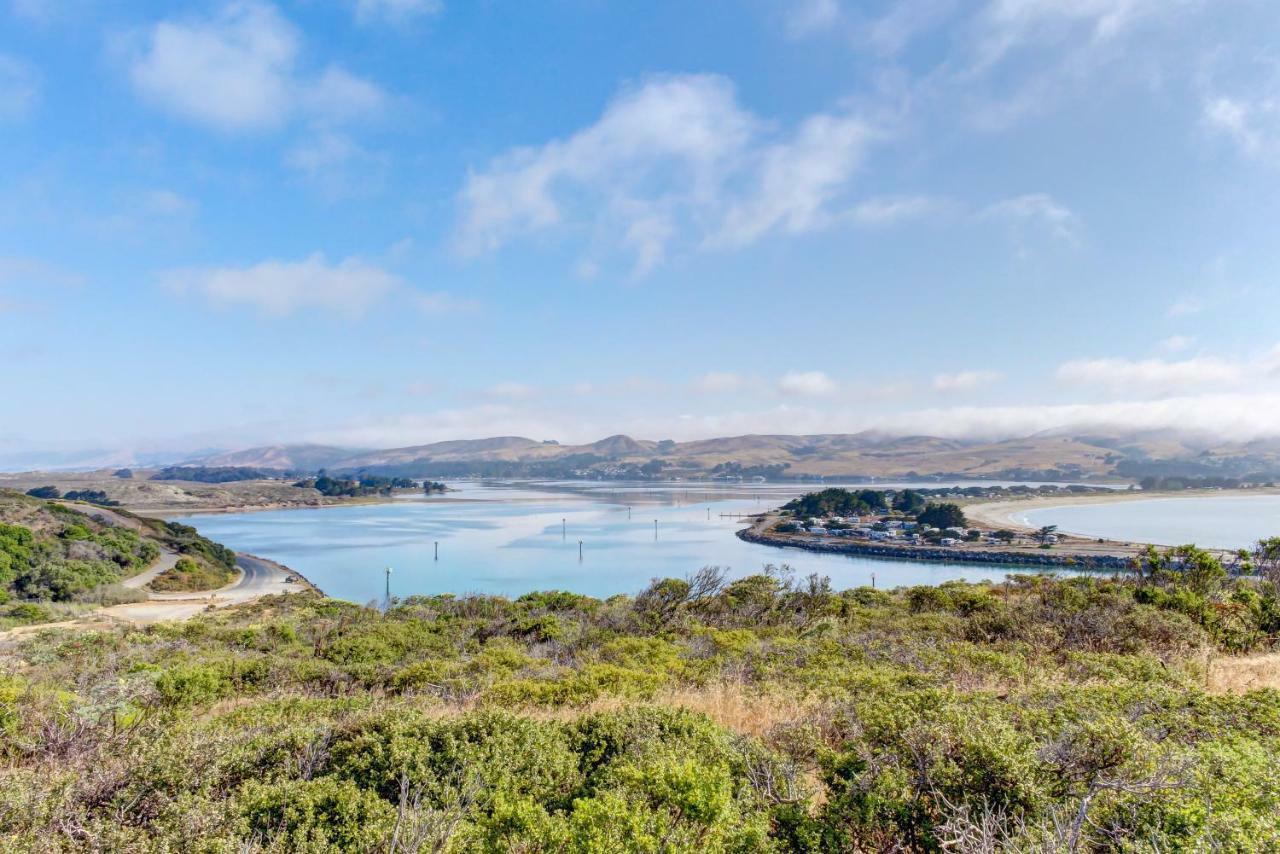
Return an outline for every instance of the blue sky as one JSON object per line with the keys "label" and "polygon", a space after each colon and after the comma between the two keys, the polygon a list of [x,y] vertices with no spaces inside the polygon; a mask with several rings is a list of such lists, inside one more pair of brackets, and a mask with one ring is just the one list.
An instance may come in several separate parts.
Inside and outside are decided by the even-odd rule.
{"label": "blue sky", "polygon": [[7,369],[0,407],[0,456],[104,448],[141,451],[307,440],[380,447],[500,433],[585,441],[615,432],[676,439],[754,432],[843,432],[871,428],[949,435],[1000,436],[1085,426],[1210,428],[1240,438],[1280,433],[1280,349],[1280,18],[1267,0],[817,0],[667,3],[316,0],[210,3],[0,0],[0,249],[0,355]]}

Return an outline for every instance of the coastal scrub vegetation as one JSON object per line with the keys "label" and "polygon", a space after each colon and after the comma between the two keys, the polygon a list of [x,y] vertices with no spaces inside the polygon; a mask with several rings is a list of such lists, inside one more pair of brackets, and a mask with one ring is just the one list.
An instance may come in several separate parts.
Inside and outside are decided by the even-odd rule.
{"label": "coastal scrub vegetation", "polygon": [[130,529],[105,525],[70,508],[10,492],[0,493],[0,628],[19,623],[40,622],[53,618],[48,606],[53,603],[100,602],[105,589],[149,566],[160,555],[158,544]]}
{"label": "coastal scrub vegetation", "polygon": [[563,592],[532,593],[513,600],[489,596],[414,596],[383,610],[304,594],[272,598],[175,624],[76,633],[52,630],[9,642],[0,659],[0,843],[5,850],[268,851],[984,851],[1273,850],[1280,845],[1280,694],[1270,688],[1220,695],[1204,688],[1216,658],[1269,649],[1280,628],[1274,577],[1231,578],[1209,554],[1188,547],[1149,554],[1140,571],[1126,576],[1016,577],[1006,583],[834,591],[823,578],[794,579],[784,567],[733,580],[714,567],[604,600]]}
{"label": "coastal scrub vegetation", "polygon": [[150,478],[156,481],[182,481],[206,483],[228,483],[244,481],[273,479],[282,476],[280,471],[253,467],[235,466],[172,466],[161,469]]}
{"label": "coastal scrub vegetation", "polygon": [[395,490],[414,489],[418,485],[411,478],[362,475],[357,478],[335,477],[322,472],[317,477],[304,479],[294,483],[294,487],[314,489],[326,497],[365,497],[379,495],[391,495]]}
{"label": "coastal scrub vegetation", "polygon": [[222,563],[198,562],[188,557],[182,557],[175,562],[174,566],[161,573],[148,584],[152,590],[163,592],[190,592],[215,590],[228,584],[236,578],[237,572],[233,566],[229,567]]}
{"label": "coastal scrub vegetation", "polygon": [[77,501],[109,507],[119,506],[120,502],[111,499],[104,490],[71,490],[64,493],[57,487],[52,485],[47,485],[28,490],[26,496],[46,500],[54,500],[61,499],[69,501]]}
{"label": "coastal scrub vegetation", "polygon": [[118,509],[109,512],[132,521],[134,528],[84,514],[74,508],[8,491],[0,491],[0,630],[16,625],[35,624],[78,613],[91,606],[129,602],[145,598],[145,593],[122,588],[118,583],[153,565],[165,547],[178,553],[184,571],[162,589],[185,590],[211,589],[194,585],[204,581],[215,587],[222,586],[236,570],[236,556],[230,549],[206,539],[189,526],[134,517]]}

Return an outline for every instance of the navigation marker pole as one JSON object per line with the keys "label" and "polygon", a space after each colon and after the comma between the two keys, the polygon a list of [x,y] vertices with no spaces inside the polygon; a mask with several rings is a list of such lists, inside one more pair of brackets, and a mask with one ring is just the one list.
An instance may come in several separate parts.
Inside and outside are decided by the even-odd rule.
{"label": "navigation marker pole", "polygon": [[434,543],[434,560],[438,561],[438,548],[439,544],[437,540]]}
{"label": "navigation marker pole", "polygon": [[390,586],[390,579],[393,571],[391,567],[387,566],[385,570],[386,584],[385,591],[385,596],[386,608],[389,609],[391,601]]}
{"label": "navigation marker pole", "polygon": [[583,559],[583,541],[579,539],[578,543],[579,547],[579,557],[580,563]]}
{"label": "navigation marker pole", "polygon": [[562,540],[567,537],[567,533],[566,520],[562,517]]}
{"label": "navigation marker pole", "polygon": [[654,534],[655,542],[658,538],[658,521],[656,518],[654,521]]}

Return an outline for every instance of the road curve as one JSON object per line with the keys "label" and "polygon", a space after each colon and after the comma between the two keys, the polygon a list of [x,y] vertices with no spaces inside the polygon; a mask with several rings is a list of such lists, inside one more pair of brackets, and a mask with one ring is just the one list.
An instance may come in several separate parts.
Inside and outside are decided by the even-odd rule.
{"label": "road curve", "polygon": [[237,580],[220,589],[204,593],[179,592],[171,593],[151,592],[149,601],[103,608],[100,613],[108,617],[141,624],[187,619],[207,609],[227,607],[252,601],[264,596],[302,592],[315,589],[299,575],[274,562],[251,555],[241,553],[236,556],[241,575]]}
{"label": "road curve", "polygon": [[[215,591],[166,593],[147,590],[148,601],[101,608],[73,620],[17,627],[0,633],[0,639],[56,628],[89,628],[117,621],[139,624],[186,620],[206,610],[246,603],[266,596],[319,590],[298,573],[272,561],[244,553],[237,553],[237,564],[241,574],[235,581]],[[160,574],[174,565],[180,556],[172,550],[162,547],[160,557],[148,569],[121,582],[122,586],[141,590]],[[140,522],[102,507],[66,502],[57,502],[101,521],[137,530],[144,529]]]}

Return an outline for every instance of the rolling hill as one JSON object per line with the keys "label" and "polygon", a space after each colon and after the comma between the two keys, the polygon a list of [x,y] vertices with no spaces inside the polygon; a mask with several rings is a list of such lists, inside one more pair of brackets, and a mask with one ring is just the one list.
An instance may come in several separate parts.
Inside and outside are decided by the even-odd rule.
{"label": "rolling hill", "polygon": [[1065,480],[1142,477],[1146,474],[1245,476],[1280,472],[1280,442],[1225,443],[1171,432],[1097,432],[1086,435],[1043,434],[999,441],[962,440],[921,435],[897,436],[872,431],[853,434],[787,435],[748,435],[681,442],[644,440],[618,434],[592,443],[573,445],[509,436],[450,441],[373,451],[316,445],[277,445],[203,457],[189,463],[213,466],[247,466],[285,470],[327,470],[420,476],[672,476],[681,477],[734,476],[878,478],[926,477]]}

